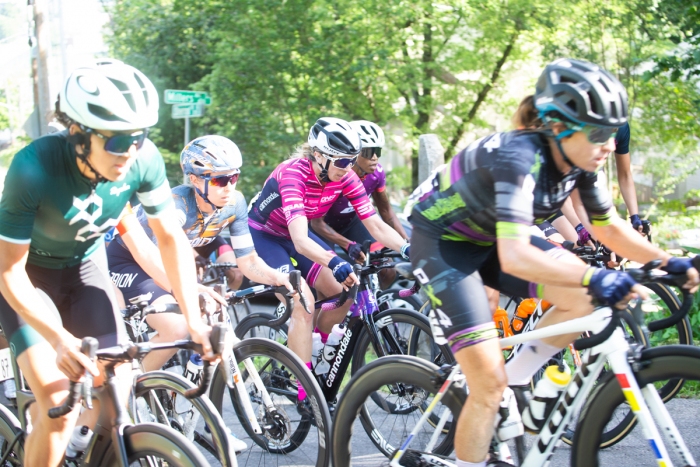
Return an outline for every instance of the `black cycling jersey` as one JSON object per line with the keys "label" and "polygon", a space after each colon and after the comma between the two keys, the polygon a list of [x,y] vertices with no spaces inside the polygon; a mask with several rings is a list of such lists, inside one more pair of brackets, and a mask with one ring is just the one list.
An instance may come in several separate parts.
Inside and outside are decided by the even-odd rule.
{"label": "black cycling jersey", "polygon": [[524,131],[492,134],[475,142],[455,156],[450,163],[440,167],[412,194],[409,202],[414,203],[410,220],[414,227],[439,236],[445,240],[468,241],[482,245],[492,245],[497,238],[516,238],[529,239],[531,225],[543,222],[557,212],[574,189],[578,188],[584,205],[593,225],[607,225],[610,221],[612,203],[603,183],[598,183],[598,175],[575,168],[563,175],[557,168],[552,158],[547,137],[542,132]]}

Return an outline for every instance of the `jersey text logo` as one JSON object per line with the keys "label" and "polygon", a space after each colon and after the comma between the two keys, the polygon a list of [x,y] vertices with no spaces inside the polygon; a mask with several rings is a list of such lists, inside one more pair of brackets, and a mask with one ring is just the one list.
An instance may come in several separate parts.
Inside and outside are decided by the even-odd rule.
{"label": "jersey text logo", "polygon": [[110,190],[110,195],[117,196],[118,196],[123,192],[131,188],[129,184],[124,184],[120,187],[113,186]]}
{"label": "jersey text logo", "polygon": [[325,203],[332,201],[335,199],[335,196],[333,195],[329,196],[328,196],[321,198],[321,201],[320,201],[322,204]]}
{"label": "jersey text logo", "polygon": [[113,283],[119,288],[131,287],[133,282],[138,275],[138,273],[111,273],[111,278]]}

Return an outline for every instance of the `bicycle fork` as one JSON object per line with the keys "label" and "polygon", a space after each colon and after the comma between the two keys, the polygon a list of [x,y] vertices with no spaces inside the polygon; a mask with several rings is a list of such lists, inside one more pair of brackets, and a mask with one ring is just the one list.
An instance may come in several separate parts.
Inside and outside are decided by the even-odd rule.
{"label": "bicycle fork", "polygon": [[659,467],[669,467],[673,465],[655,422],[659,424],[669,445],[673,448],[674,452],[683,460],[683,465],[693,466],[697,465],[683,440],[657,390],[651,383],[640,389],[629,363],[627,353],[619,351],[608,355],[608,360],[615,375],[621,387],[626,400],[641,424],[644,435],[648,441]]}

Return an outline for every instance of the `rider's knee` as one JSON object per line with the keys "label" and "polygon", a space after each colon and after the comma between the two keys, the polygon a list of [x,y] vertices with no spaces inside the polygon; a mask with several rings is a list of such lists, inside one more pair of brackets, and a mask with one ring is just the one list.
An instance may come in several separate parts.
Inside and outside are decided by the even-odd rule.
{"label": "rider's knee", "polygon": [[186,339],[189,335],[189,331],[185,319],[179,315],[173,315],[171,319],[167,320],[167,323],[157,329],[159,335],[166,341],[174,341],[182,339]]}

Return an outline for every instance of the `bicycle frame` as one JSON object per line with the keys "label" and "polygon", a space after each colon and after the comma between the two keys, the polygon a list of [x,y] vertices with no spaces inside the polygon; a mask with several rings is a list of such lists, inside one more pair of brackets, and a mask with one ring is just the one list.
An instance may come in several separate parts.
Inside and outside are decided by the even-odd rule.
{"label": "bicycle frame", "polygon": [[[613,371],[632,410],[638,418],[659,466],[672,466],[670,458],[654,420],[658,421],[669,444],[686,465],[696,465],[692,455],[683,441],[666,408],[652,384],[640,389],[629,361],[631,348],[619,326],[606,341],[584,352],[582,358],[583,365],[577,368],[570,382],[561,394],[556,404],[549,415],[533,446],[520,467],[539,467],[547,465],[560,438],[572,417],[583,404],[607,362]],[[500,340],[501,348],[517,345],[532,340],[573,333],[578,334],[588,331],[596,333],[604,329],[612,318],[612,310],[606,307],[597,309],[590,315]],[[392,459],[390,466],[398,467],[400,458],[410,445],[412,440],[437,403],[432,403],[419,422]],[[452,372],[439,391],[443,395],[456,380],[456,372]],[[509,456],[505,443],[500,444],[506,452],[505,457]]]}

